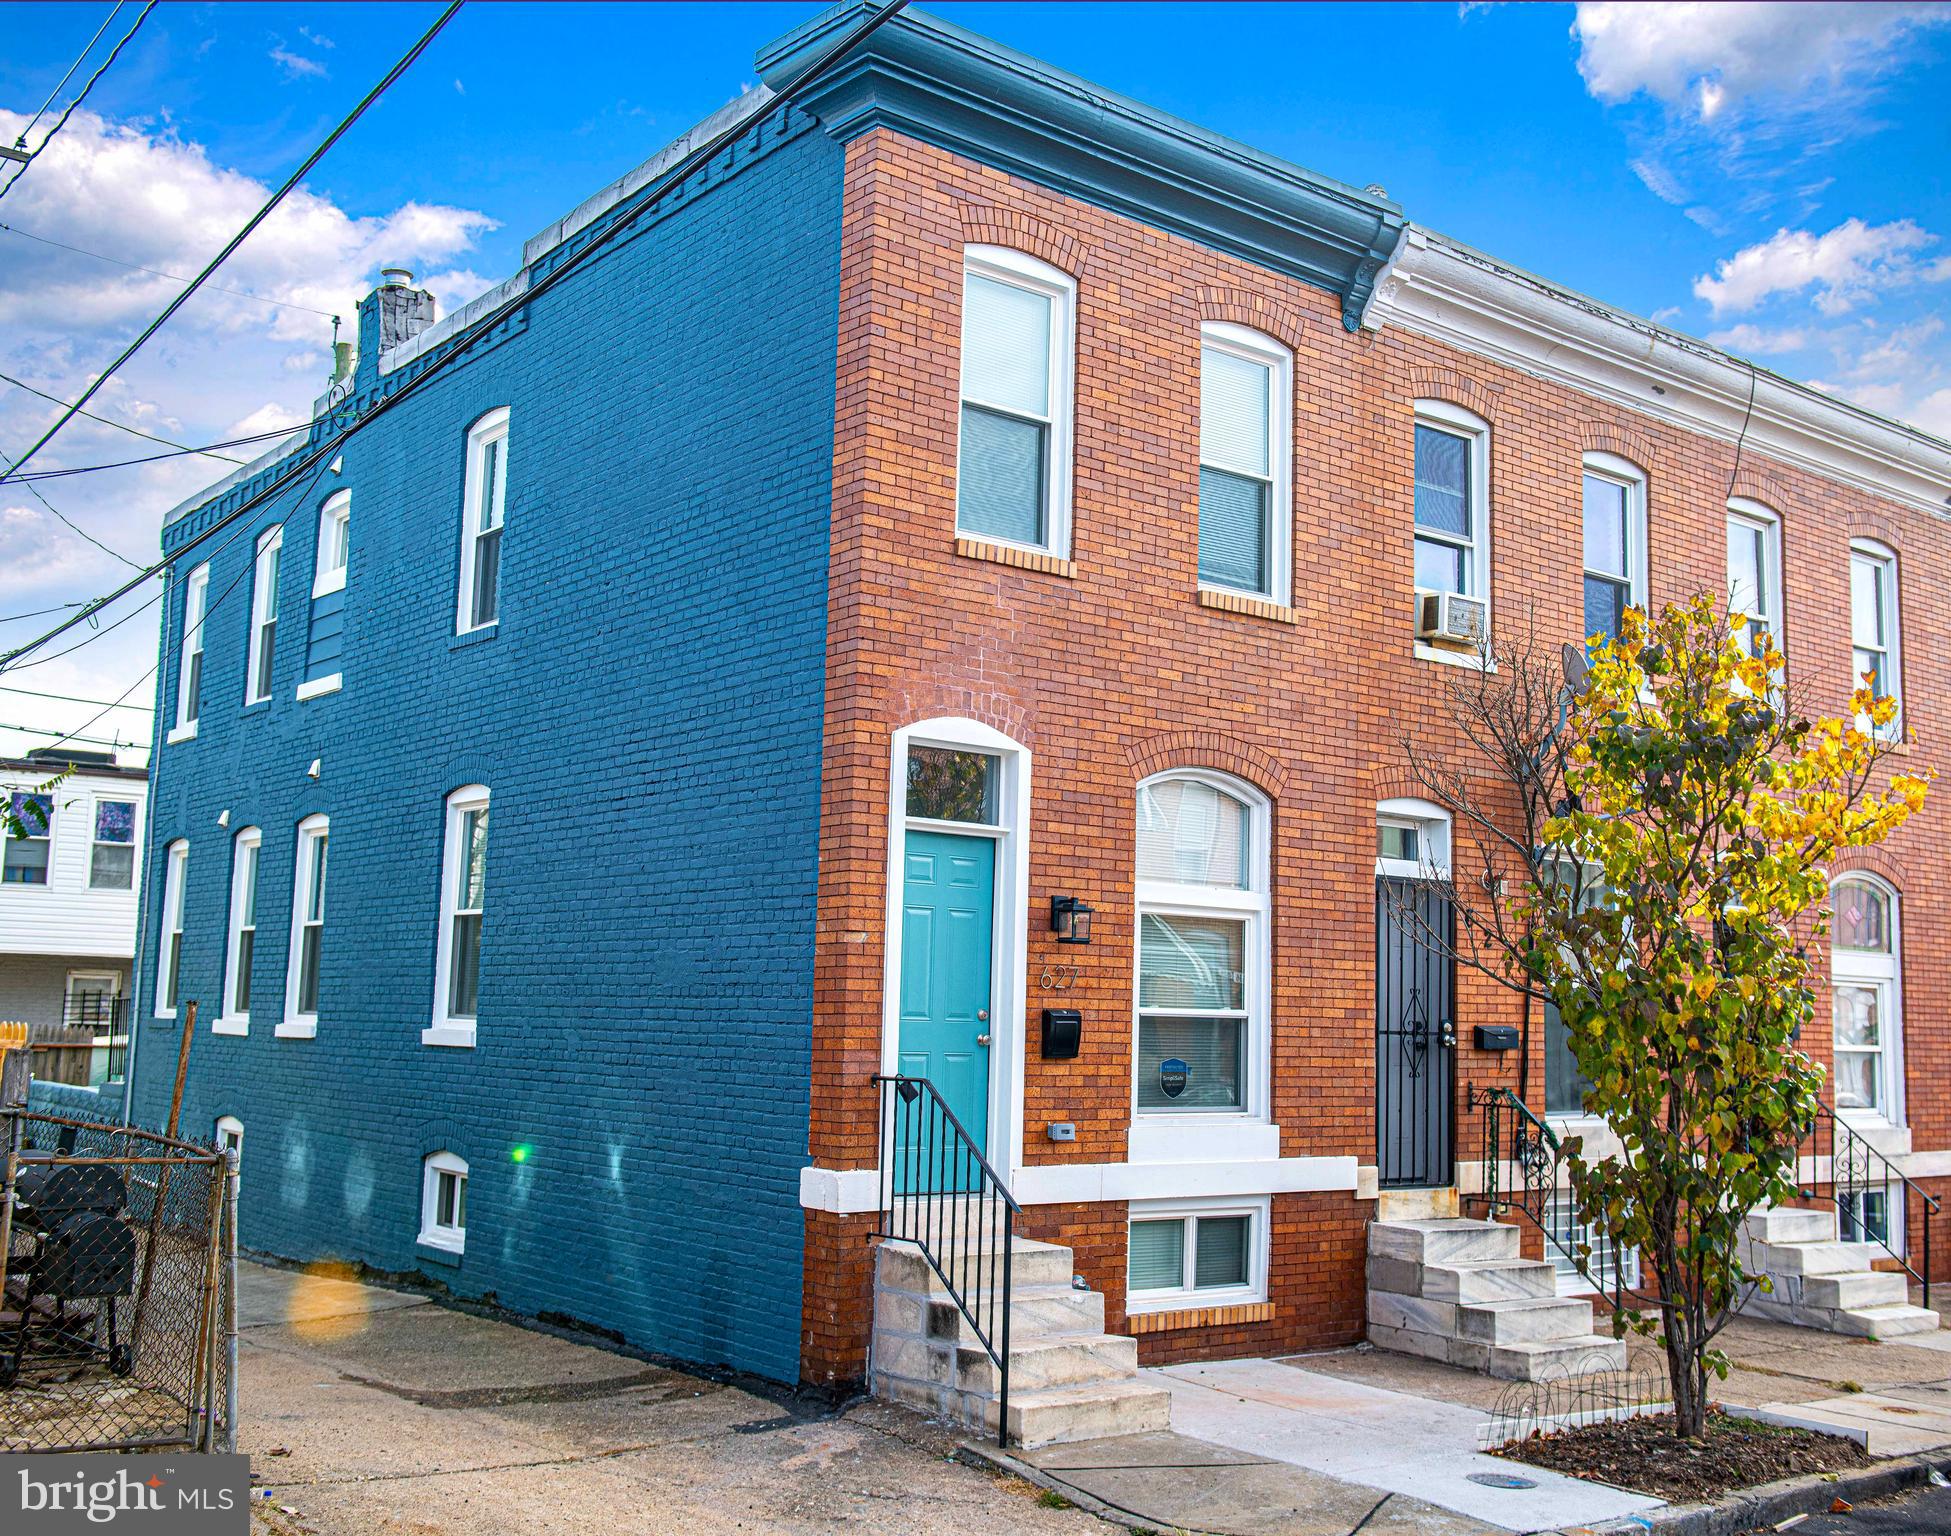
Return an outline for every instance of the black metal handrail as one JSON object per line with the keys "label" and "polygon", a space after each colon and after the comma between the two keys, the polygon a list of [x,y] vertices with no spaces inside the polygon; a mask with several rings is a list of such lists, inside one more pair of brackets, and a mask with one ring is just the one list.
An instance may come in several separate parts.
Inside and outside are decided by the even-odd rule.
{"label": "black metal handrail", "polygon": [[[1822,1199],[1824,1183],[1837,1212],[1839,1239],[1876,1244],[1922,1286],[1923,1307],[1930,1308],[1931,1223],[1942,1202],[1919,1186],[1826,1103],[1818,1102],[1815,1117],[1798,1143],[1795,1173],[1800,1196],[1808,1201]],[[1903,1192],[1902,1220],[1907,1234],[1911,1197],[1915,1195],[1922,1212],[1921,1268],[1910,1263],[1907,1238],[1902,1252],[1892,1240],[1891,1197],[1893,1185]],[[1874,1192],[1883,1195],[1884,1209],[1881,1233],[1871,1223],[1867,1197]],[[1824,1140],[1828,1146],[1828,1179],[1820,1178]],[[1809,1161],[1809,1180],[1802,1180],[1804,1158]]]}
{"label": "black metal handrail", "polygon": [[[1483,1192],[1479,1197],[1489,1218],[1508,1213],[1523,1217],[1601,1293],[1609,1272],[1614,1309],[1623,1310],[1626,1256],[1608,1232],[1588,1230],[1578,1217],[1577,1197],[1566,1170],[1566,1154],[1558,1135],[1513,1091],[1504,1087],[1479,1088],[1471,1086],[1468,1106],[1483,1113]],[[1506,1187],[1502,1173],[1507,1162],[1512,1171],[1514,1187]]]}
{"label": "black metal handrail", "polygon": [[879,1218],[876,1237],[915,1244],[942,1282],[998,1372],[998,1445],[1007,1445],[1012,1248],[1018,1203],[928,1078],[877,1074],[881,1146]]}

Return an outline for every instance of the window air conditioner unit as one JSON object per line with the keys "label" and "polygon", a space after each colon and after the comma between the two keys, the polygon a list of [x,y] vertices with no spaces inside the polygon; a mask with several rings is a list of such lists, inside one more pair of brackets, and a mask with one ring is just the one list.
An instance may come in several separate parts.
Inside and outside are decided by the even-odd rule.
{"label": "window air conditioner unit", "polygon": [[1483,600],[1458,594],[1438,593],[1418,593],[1416,638],[1433,643],[1454,646],[1480,647],[1485,640],[1487,611]]}

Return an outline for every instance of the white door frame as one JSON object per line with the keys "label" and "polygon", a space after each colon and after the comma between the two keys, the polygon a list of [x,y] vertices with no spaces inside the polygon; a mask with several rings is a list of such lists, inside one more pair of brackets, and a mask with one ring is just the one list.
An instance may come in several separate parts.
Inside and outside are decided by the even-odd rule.
{"label": "white door frame", "polygon": [[[995,843],[987,1118],[985,1156],[1010,1186],[1022,1166],[1023,1054],[1027,1002],[1026,971],[1029,876],[1028,864],[1031,769],[1030,750],[998,730],[966,717],[940,717],[910,724],[894,731],[890,755],[881,1072],[898,1073],[906,834],[910,828],[989,838]],[[996,821],[989,825],[908,818],[906,807],[909,748],[918,745],[984,753],[998,758]]]}

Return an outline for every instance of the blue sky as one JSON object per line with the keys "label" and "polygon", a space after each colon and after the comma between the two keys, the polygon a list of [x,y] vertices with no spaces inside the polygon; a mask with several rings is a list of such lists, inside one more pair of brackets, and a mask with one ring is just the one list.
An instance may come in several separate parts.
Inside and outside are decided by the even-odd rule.
{"label": "blue sky", "polygon": [[[954,4],[931,10],[1122,92],[1354,185],[1382,183],[1414,219],[1626,309],[1658,318],[1885,412],[1951,435],[1951,108],[1951,5]],[[812,5],[489,5],[476,0],[216,281],[296,308],[202,294],[100,398],[103,414],[190,442],[300,421],[323,381],[332,312],[347,314],[380,265],[406,260],[450,307],[516,269],[521,241],[750,84],[756,47],[813,13]],[[159,6],[52,149],[0,204],[0,224],[167,272],[192,273],[438,12],[434,5],[169,5]],[[0,371],[69,397],[175,289],[157,279],[0,230]],[[80,540],[18,485],[0,486],[0,616],[98,593],[126,569]],[[130,559],[152,559],[161,512],[227,466],[184,461],[40,485],[58,509]],[[12,140],[108,12],[103,4],[0,5],[0,139]],[[94,645],[5,681],[40,691],[113,699],[153,661],[153,608]],[[94,710],[0,692],[0,753],[32,742],[12,725],[78,727]],[[137,440],[85,424],[37,460],[43,468],[128,457]],[[17,453],[45,424],[52,408],[0,382],[0,452]],[[122,710],[90,730],[146,741],[147,719]],[[0,621],[0,646],[25,637],[45,620]]]}

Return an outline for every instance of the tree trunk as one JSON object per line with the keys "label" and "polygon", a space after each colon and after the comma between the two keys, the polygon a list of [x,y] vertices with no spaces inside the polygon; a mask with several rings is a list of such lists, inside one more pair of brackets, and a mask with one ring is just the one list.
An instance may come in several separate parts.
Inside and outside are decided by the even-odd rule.
{"label": "tree trunk", "polygon": [[1695,1326],[1688,1306],[1684,1302],[1667,1312],[1663,1329],[1672,1399],[1678,1433],[1690,1440],[1700,1440],[1706,1431],[1707,1400],[1706,1369],[1701,1359],[1702,1347],[1698,1342],[1703,1331]]}

